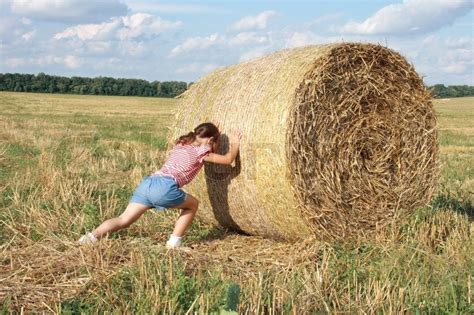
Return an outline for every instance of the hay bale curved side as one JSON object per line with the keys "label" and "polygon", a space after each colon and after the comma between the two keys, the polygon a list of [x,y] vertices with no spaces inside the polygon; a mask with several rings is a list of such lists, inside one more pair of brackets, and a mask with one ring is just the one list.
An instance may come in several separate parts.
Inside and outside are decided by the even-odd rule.
{"label": "hay bale curved side", "polygon": [[[198,124],[205,121],[220,121],[223,132],[228,133],[235,127],[242,128],[244,135],[241,145],[241,150],[235,167],[206,164],[204,171],[185,189],[201,201],[198,216],[206,221],[253,234],[265,235],[270,237],[291,239],[310,235],[310,230],[301,215],[286,175],[285,140],[288,111],[293,103],[296,89],[316,58],[325,54],[330,46],[315,46],[313,47],[281,51],[249,62],[217,70],[191,86],[179,102],[174,125],[170,134],[170,142],[182,134],[190,131]],[[224,143],[221,149],[226,152],[228,146]]]}
{"label": "hay bale curved side", "polygon": [[[316,234],[323,238],[330,238],[360,234],[387,220],[395,212],[392,208],[394,197],[407,192],[424,202],[431,193],[435,176],[423,176],[427,181],[417,193],[411,182],[407,191],[403,183],[414,173],[413,169],[397,173],[397,190],[391,193],[387,187],[395,182],[380,182],[389,179],[373,174],[373,169],[353,167],[351,163],[361,165],[360,154],[368,154],[373,161],[368,167],[375,167],[375,174],[388,172],[386,168],[395,164],[386,162],[391,159],[408,165],[413,158],[409,153],[410,145],[420,145],[416,153],[423,153],[425,149],[433,153],[416,160],[424,165],[422,173],[432,171],[436,161],[436,136],[433,110],[425,89],[415,72],[402,57],[391,59],[393,71],[387,72],[387,83],[383,79],[379,63],[374,69],[374,62],[379,62],[394,52],[379,45],[349,43],[305,47],[280,51],[258,59],[217,70],[194,84],[181,98],[170,135],[168,150],[179,135],[186,133],[203,121],[219,121],[225,134],[237,126],[244,131],[239,159],[234,167],[206,163],[204,171],[185,189],[201,201],[198,216],[206,221],[243,232],[275,238],[296,239]],[[420,122],[413,111],[405,116],[389,114],[384,120],[364,118],[405,110],[414,101],[422,103],[416,107],[423,111],[426,119]],[[401,118],[416,130],[424,130],[421,141],[415,141],[413,132],[408,136],[411,140],[405,142],[400,128],[390,131]],[[401,103],[396,99],[402,85],[419,95],[413,98],[403,97]],[[357,198],[357,189],[366,194],[376,192],[377,198]],[[377,164],[374,153],[381,154],[383,162]],[[387,156],[383,156],[384,149],[391,146],[399,149],[388,150]],[[223,154],[229,149],[225,142],[220,149]],[[402,82],[396,89],[390,90],[390,85]],[[383,199],[386,194],[391,195],[389,203]],[[383,96],[385,91],[389,91],[390,97]],[[370,76],[374,70],[378,76]],[[369,78],[378,78],[378,83]],[[369,185],[370,189],[359,185]]]}

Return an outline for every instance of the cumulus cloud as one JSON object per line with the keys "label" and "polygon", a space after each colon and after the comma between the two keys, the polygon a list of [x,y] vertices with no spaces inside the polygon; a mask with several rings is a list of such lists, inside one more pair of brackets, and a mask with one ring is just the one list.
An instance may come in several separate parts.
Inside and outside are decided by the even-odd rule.
{"label": "cumulus cloud", "polygon": [[213,63],[205,64],[196,63],[192,63],[181,67],[177,68],[175,72],[178,73],[194,73],[205,74],[210,72],[214,70],[219,67],[218,65]]}
{"label": "cumulus cloud", "polygon": [[309,45],[322,44],[351,41],[358,42],[366,42],[366,40],[363,36],[357,35],[350,35],[342,37],[341,35],[322,36],[312,31],[308,30],[303,30],[299,31],[288,31],[282,32],[281,38],[282,40],[282,48],[291,48],[305,46]]}
{"label": "cumulus cloud", "polygon": [[452,48],[459,48],[472,49],[474,45],[474,42],[472,38],[462,37],[460,38],[448,38],[446,39],[446,43],[447,47]]}
{"label": "cumulus cloud", "polygon": [[124,41],[119,43],[118,47],[121,54],[124,55],[136,56],[143,55],[146,50],[146,45],[142,42],[128,41]]}
{"label": "cumulus cloud", "polygon": [[414,64],[418,73],[423,76],[426,83],[429,84],[443,83],[448,84],[472,84],[474,79],[473,75],[474,71],[474,60],[472,57],[474,54],[474,44],[469,37],[453,36],[448,37],[437,34],[431,34],[423,38],[415,41],[407,38],[398,38],[395,43],[389,46],[405,55],[410,63]]}
{"label": "cumulus cloud", "polygon": [[173,22],[145,13],[137,13],[129,16],[115,17],[106,22],[95,24],[82,24],[70,27],[59,33],[55,34],[54,38],[58,40],[77,37],[82,40],[100,40],[115,39],[124,40],[136,38],[142,36],[157,35],[167,30],[176,28],[182,25],[180,21]]}
{"label": "cumulus cloud", "polygon": [[221,8],[204,5],[190,4],[185,4],[155,3],[135,1],[128,1],[127,4],[130,9],[135,12],[151,12],[156,13],[160,12],[165,13],[221,13],[225,11],[225,10]]}
{"label": "cumulus cloud", "polygon": [[440,69],[446,73],[451,74],[466,74],[470,73],[472,75],[474,68],[474,63],[473,59],[474,51],[471,46],[470,48],[457,47],[457,48],[450,47],[451,43],[446,42],[446,50],[444,54],[439,58]]}
{"label": "cumulus cloud", "polygon": [[38,20],[61,22],[98,22],[114,16],[121,16],[126,14],[128,10],[127,6],[118,0],[84,1],[86,0],[11,0],[11,11],[16,14]]}
{"label": "cumulus cloud", "polygon": [[216,33],[214,33],[206,37],[194,37],[186,39],[184,42],[178,45],[171,50],[169,57],[174,57],[191,51],[200,50],[204,50],[212,46],[216,45],[225,41],[225,37]]}
{"label": "cumulus cloud", "polygon": [[36,32],[32,28],[31,21],[25,18],[19,19],[12,17],[2,17],[0,20],[0,42],[7,43],[12,42],[18,39],[23,39],[24,41],[28,41],[34,36]]}
{"label": "cumulus cloud", "polygon": [[113,47],[113,43],[110,41],[95,41],[91,42],[79,42],[77,46],[79,47],[78,52],[82,52],[87,54],[108,56],[110,51]]}
{"label": "cumulus cloud", "polygon": [[182,24],[181,21],[176,21],[174,22],[162,19],[158,17],[149,14],[141,13],[137,13],[130,16],[122,17],[123,27],[118,31],[118,35],[120,39],[126,39],[135,38],[140,36],[144,34],[158,34],[170,29],[173,29],[178,27]]}
{"label": "cumulus cloud", "polygon": [[440,29],[446,25],[452,24],[457,18],[466,14],[473,8],[473,4],[472,0],[405,0],[400,4],[392,4],[384,7],[362,22],[351,21],[347,23],[339,29],[340,32],[350,34],[383,35],[408,35],[416,33],[424,33]]}
{"label": "cumulus cloud", "polygon": [[63,39],[76,37],[82,40],[100,40],[109,39],[113,37],[122,24],[120,19],[115,18],[111,21],[98,24],[83,24],[70,27],[61,32],[55,34],[54,38],[58,40]]}
{"label": "cumulus cloud", "polygon": [[251,60],[262,56],[266,54],[265,49],[259,48],[244,52],[239,58],[239,62],[241,62]]}
{"label": "cumulus cloud", "polygon": [[238,31],[242,31],[256,29],[265,29],[267,25],[268,20],[272,17],[276,16],[277,14],[276,12],[271,10],[267,10],[255,16],[248,16],[243,18],[235,23],[231,26],[231,30]]}
{"label": "cumulus cloud", "polygon": [[300,32],[295,32],[289,33],[285,40],[285,48],[290,48],[304,46],[317,42],[318,38],[314,33],[309,31]]}
{"label": "cumulus cloud", "polygon": [[239,45],[258,44],[262,44],[268,41],[268,37],[254,32],[241,32],[232,37],[228,40],[228,44],[231,45]]}
{"label": "cumulus cloud", "polygon": [[84,62],[84,60],[73,55],[59,56],[52,55],[49,55],[38,58],[35,62],[39,65],[61,65],[66,66],[66,67],[71,69],[75,69],[81,66]]}
{"label": "cumulus cloud", "polygon": [[26,41],[30,41],[35,35],[36,34],[36,30],[32,30],[32,31],[27,32],[21,35],[21,38]]}
{"label": "cumulus cloud", "polygon": [[233,50],[239,47],[244,48],[249,45],[265,45],[269,44],[270,39],[267,33],[261,34],[254,32],[241,32],[234,35],[224,35],[216,33],[203,37],[200,36],[188,38],[182,43],[174,47],[171,51],[168,57],[175,57],[179,55],[189,54],[190,52],[203,51],[213,47],[218,47],[226,49],[231,49]]}

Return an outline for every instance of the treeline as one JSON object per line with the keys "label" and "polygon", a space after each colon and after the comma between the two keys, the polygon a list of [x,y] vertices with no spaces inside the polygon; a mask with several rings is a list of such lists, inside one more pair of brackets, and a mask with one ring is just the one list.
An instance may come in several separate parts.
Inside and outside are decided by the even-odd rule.
{"label": "treeline", "polygon": [[[187,90],[192,83],[188,83],[180,81],[163,81],[165,82],[154,81],[150,82],[142,79],[119,79],[108,77],[98,77],[94,78],[82,77],[66,77],[49,75],[42,73],[36,74],[0,73],[0,91],[34,92],[76,94],[101,95],[136,96],[161,97],[174,97]],[[443,84],[438,84],[428,87],[433,97],[438,98],[458,97],[467,96],[474,96],[474,86],[462,85],[454,85],[446,86]]]}
{"label": "treeline", "polygon": [[180,81],[168,81],[162,82],[156,81],[150,82],[140,79],[119,79],[108,77],[98,77],[94,78],[82,77],[71,77],[71,78],[40,73],[36,75],[32,74],[6,73],[0,73],[0,91],[32,92],[49,93],[82,94],[80,95],[106,95],[129,96],[166,97],[174,97],[187,90],[190,84]]}
{"label": "treeline", "polygon": [[434,98],[446,98],[457,97],[470,96],[474,96],[474,86],[462,85],[454,85],[446,86],[442,84],[436,84],[436,85],[429,87],[429,89]]}

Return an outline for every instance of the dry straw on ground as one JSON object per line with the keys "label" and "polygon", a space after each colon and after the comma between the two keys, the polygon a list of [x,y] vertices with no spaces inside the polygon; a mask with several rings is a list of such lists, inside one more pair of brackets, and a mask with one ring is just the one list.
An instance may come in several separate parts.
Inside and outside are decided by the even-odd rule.
{"label": "dry straw on ground", "polygon": [[[320,238],[328,239],[367,235],[377,227],[382,227],[395,216],[411,211],[429,201],[435,189],[438,173],[438,149],[435,113],[429,93],[413,67],[398,53],[381,45],[353,43],[341,43],[284,50],[244,63],[220,69],[201,79],[180,97],[180,104],[169,140],[170,145],[180,135],[188,132],[203,121],[219,121],[225,134],[237,127],[242,129],[244,134],[239,157],[234,166],[205,165],[205,169],[187,189],[201,201],[199,216],[206,221],[248,233],[275,238],[296,239],[316,235]],[[219,152],[229,150],[225,140]]]}

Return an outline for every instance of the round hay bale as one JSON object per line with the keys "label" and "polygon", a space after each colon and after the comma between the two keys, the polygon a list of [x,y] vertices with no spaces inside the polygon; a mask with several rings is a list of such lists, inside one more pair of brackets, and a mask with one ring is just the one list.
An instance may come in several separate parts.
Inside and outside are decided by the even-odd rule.
{"label": "round hay bale", "polygon": [[[380,45],[356,43],[339,43],[284,50],[247,62],[219,69],[201,79],[180,97],[176,118],[170,133],[168,150],[179,136],[192,130],[199,123],[207,121],[220,122],[224,134],[237,127],[243,130],[241,149],[235,165],[229,166],[205,163],[204,170],[184,189],[200,200],[199,217],[206,221],[249,234],[281,239],[300,239],[314,234],[323,239],[330,239],[362,236],[387,223],[396,215],[404,214],[426,204],[430,200],[436,185],[438,170],[438,147],[435,115],[430,95],[414,68],[398,53]],[[220,154],[228,151],[228,144],[224,140],[219,149]]]}

